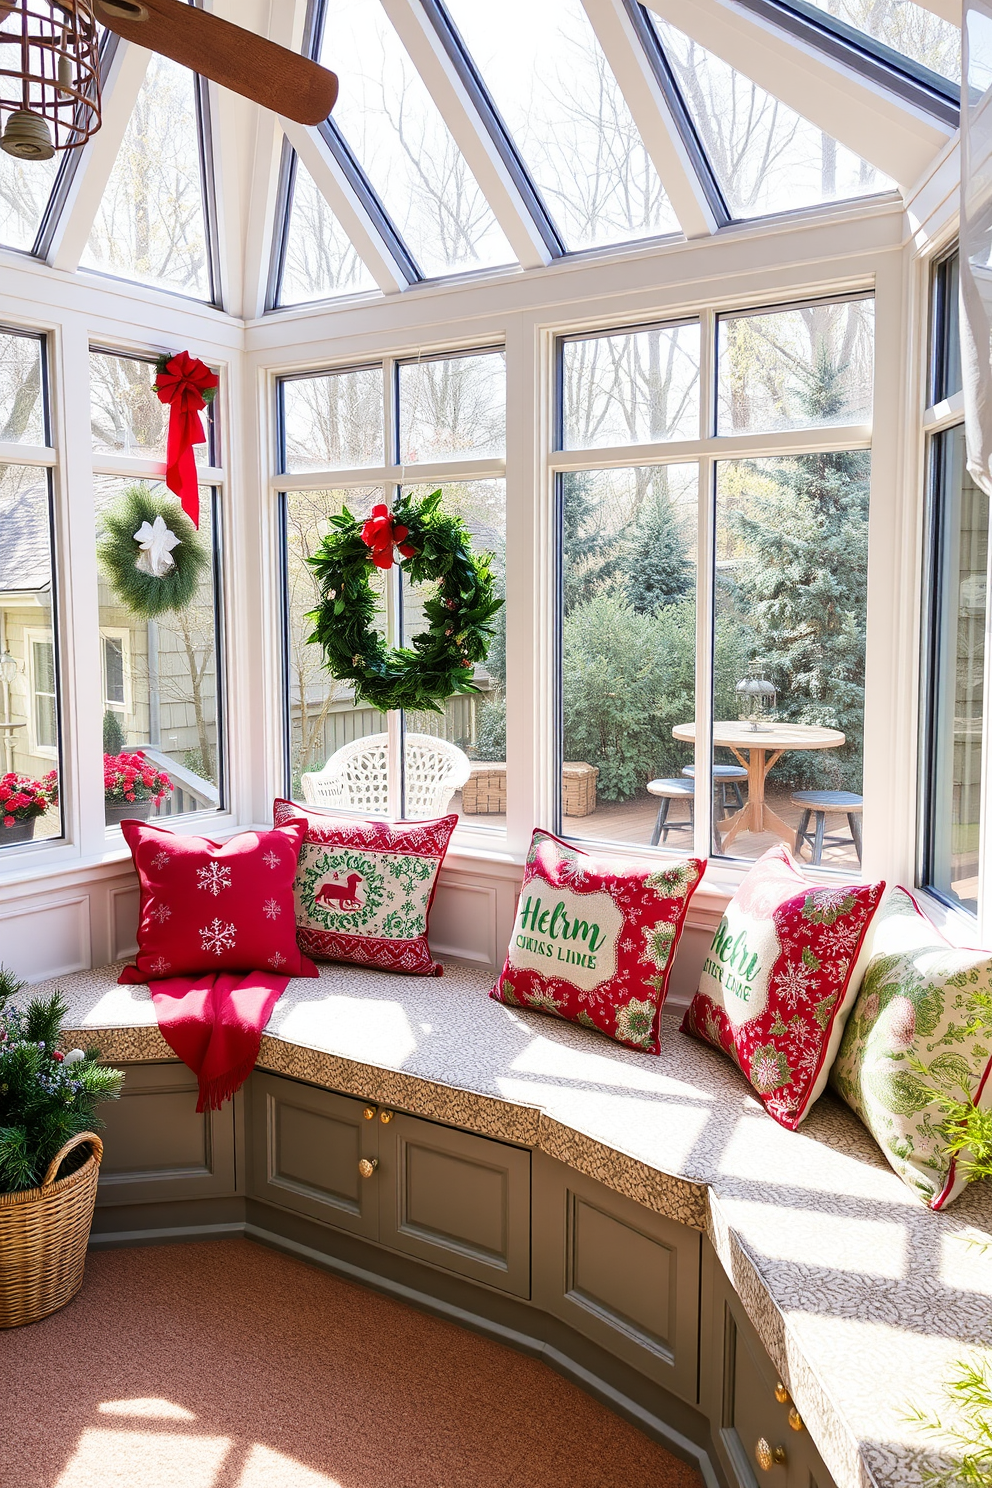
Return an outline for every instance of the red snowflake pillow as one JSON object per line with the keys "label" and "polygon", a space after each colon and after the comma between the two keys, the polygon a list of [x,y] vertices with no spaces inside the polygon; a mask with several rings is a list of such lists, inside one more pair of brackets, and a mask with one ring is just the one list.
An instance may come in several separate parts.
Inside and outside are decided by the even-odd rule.
{"label": "red snowflake pillow", "polygon": [[769,1112],[784,1127],[795,1129],[824,1089],[860,984],[868,930],[884,892],[884,883],[831,886],[811,886],[784,845],[775,846],[754,864],[729,904],[714,937],[693,1002],[683,1018],[682,1030],[724,1051],[738,1065]]}
{"label": "red snowflake pillow", "polygon": [[642,866],[599,860],[542,830],[534,830],[506,963],[490,996],[509,1005],[538,1009],[598,1030],[633,1048],[656,1054],[660,1052],[660,1019],[671,969],[690,899],[702,875],[705,863],[695,858]]}
{"label": "red snowflake pillow", "polygon": [[232,971],[266,970],[289,976],[317,976],[317,970],[297,947],[293,895],[293,884],[306,823],[298,817],[272,831],[242,833],[223,843],[197,836],[181,836],[159,826],[136,820],[125,820],[121,826],[138,872],[141,893],[137,965],[126,967],[118,980],[123,983],[143,983],[155,978]]}
{"label": "red snowflake pillow", "polygon": [[273,805],[276,823],[302,816],[307,827],[295,882],[296,919],[299,945],[312,956],[413,974],[440,975],[443,969],[433,958],[427,940],[429,914],[447,847],[458,819],[456,814],[429,821],[391,823],[341,817],[302,810],[291,802],[277,799]]}

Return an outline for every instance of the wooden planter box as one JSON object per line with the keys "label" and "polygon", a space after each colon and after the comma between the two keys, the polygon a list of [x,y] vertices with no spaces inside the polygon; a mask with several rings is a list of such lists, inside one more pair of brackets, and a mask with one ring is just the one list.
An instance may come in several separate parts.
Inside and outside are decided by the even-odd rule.
{"label": "wooden planter box", "polygon": [[[473,764],[469,779],[462,788],[462,811],[464,815],[503,814],[506,812],[506,763],[480,761]],[[581,817],[591,814],[596,808],[596,783],[599,770],[582,761],[564,764],[562,774],[563,804],[564,816]]]}

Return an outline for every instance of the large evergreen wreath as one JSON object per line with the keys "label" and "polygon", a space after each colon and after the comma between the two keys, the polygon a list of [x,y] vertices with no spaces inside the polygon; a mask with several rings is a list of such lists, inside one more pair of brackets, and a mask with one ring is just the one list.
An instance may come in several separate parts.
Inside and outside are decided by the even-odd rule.
{"label": "large evergreen wreath", "polygon": [[[493,631],[489,622],[504,602],[495,596],[490,555],[474,555],[465,522],[440,510],[440,489],[417,504],[408,496],[399,496],[391,513],[379,505],[368,522],[362,524],[346,509],[331,518],[331,529],[309,561],[323,597],[318,607],[306,617],[315,625],[308,640],[324,649],[325,665],[334,677],[352,682],[356,699],[383,711],[403,708],[444,712],[440,704],[453,695],[479,691],[471,679],[474,664],[485,660]],[[429,627],[403,648],[390,648],[373,627],[380,602],[369,580],[373,569],[392,567],[394,546],[399,549],[401,569],[413,583],[438,582],[437,593],[423,604]]]}
{"label": "large evergreen wreath", "polygon": [[[206,544],[174,498],[154,494],[145,484],[129,487],[114,505],[102,515],[103,534],[98,545],[98,555],[115,595],[129,610],[145,618],[186,608],[193,600],[210,558]],[[166,571],[160,574],[153,571],[164,564],[156,559],[165,552]]]}

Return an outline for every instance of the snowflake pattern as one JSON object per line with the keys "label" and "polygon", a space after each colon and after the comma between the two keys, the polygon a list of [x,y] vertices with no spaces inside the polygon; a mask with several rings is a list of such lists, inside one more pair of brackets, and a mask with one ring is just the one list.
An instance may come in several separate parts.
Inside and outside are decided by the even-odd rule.
{"label": "snowflake pattern", "polygon": [[270,898],[263,903],[263,912],[266,918],[273,921],[277,919],[281,912],[281,904],[274,898]]}
{"label": "snowflake pattern", "polygon": [[155,976],[161,976],[168,972],[171,968],[171,962],[167,960],[164,956],[158,956],[150,965],[149,969]]}
{"label": "snowflake pattern", "polygon": [[230,888],[232,883],[231,867],[212,861],[205,866],[197,870],[198,887],[216,897],[224,890]]}
{"label": "snowflake pattern", "polygon": [[151,866],[157,870],[164,868],[171,860],[171,854],[164,850],[160,850],[151,860]]}
{"label": "snowflake pattern", "polygon": [[154,909],[150,911],[150,918],[160,925],[164,924],[167,920],[171,918],[172,912],[171,907],[165,903],[157,904]]}
{"label": "snowflake pattern", "polygon": [[263,855],[262,862],[271,870],[275,869],[281,864],[281,855],[270,849],[267,853]]}
{"label": "snowflake pattern", "polygon": [[219,957],[226,951],[232,949],[236,942],[236,925],[232,922],[222,922],[216,915],[210,924],[200,928],[201,941],[203,950]]}
{"label": "snowflake pattern", "polygon": [[281,952],[275,952],[269,959],[267,963],[273,970],[278,971],[281,966],[285,964],[286,958]]}

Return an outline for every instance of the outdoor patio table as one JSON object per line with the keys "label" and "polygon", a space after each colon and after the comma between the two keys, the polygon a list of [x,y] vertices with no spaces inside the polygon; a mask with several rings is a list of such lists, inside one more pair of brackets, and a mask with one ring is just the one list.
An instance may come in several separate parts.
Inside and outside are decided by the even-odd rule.
{"label": "outdoor patio table", "polygon": [[[845,742],[844,732],[819,726],[794,723],[773,723],[761,726],[755,732],[748,723],[734,721],[714,721],[713,726],[713,745],[728,748],[748,773],[748,797],[744,807],[728,820],[720,823],[720,836],[724,850],[740,831],[771,832],[790,845],[795,842],[795,829],[790,827],[765,802],[765,780],[769,772],[785,752],[796,750],[821,750],[841,747]],[[695,741],[695,722],[673,726],[674,739],[691,743]]]}

